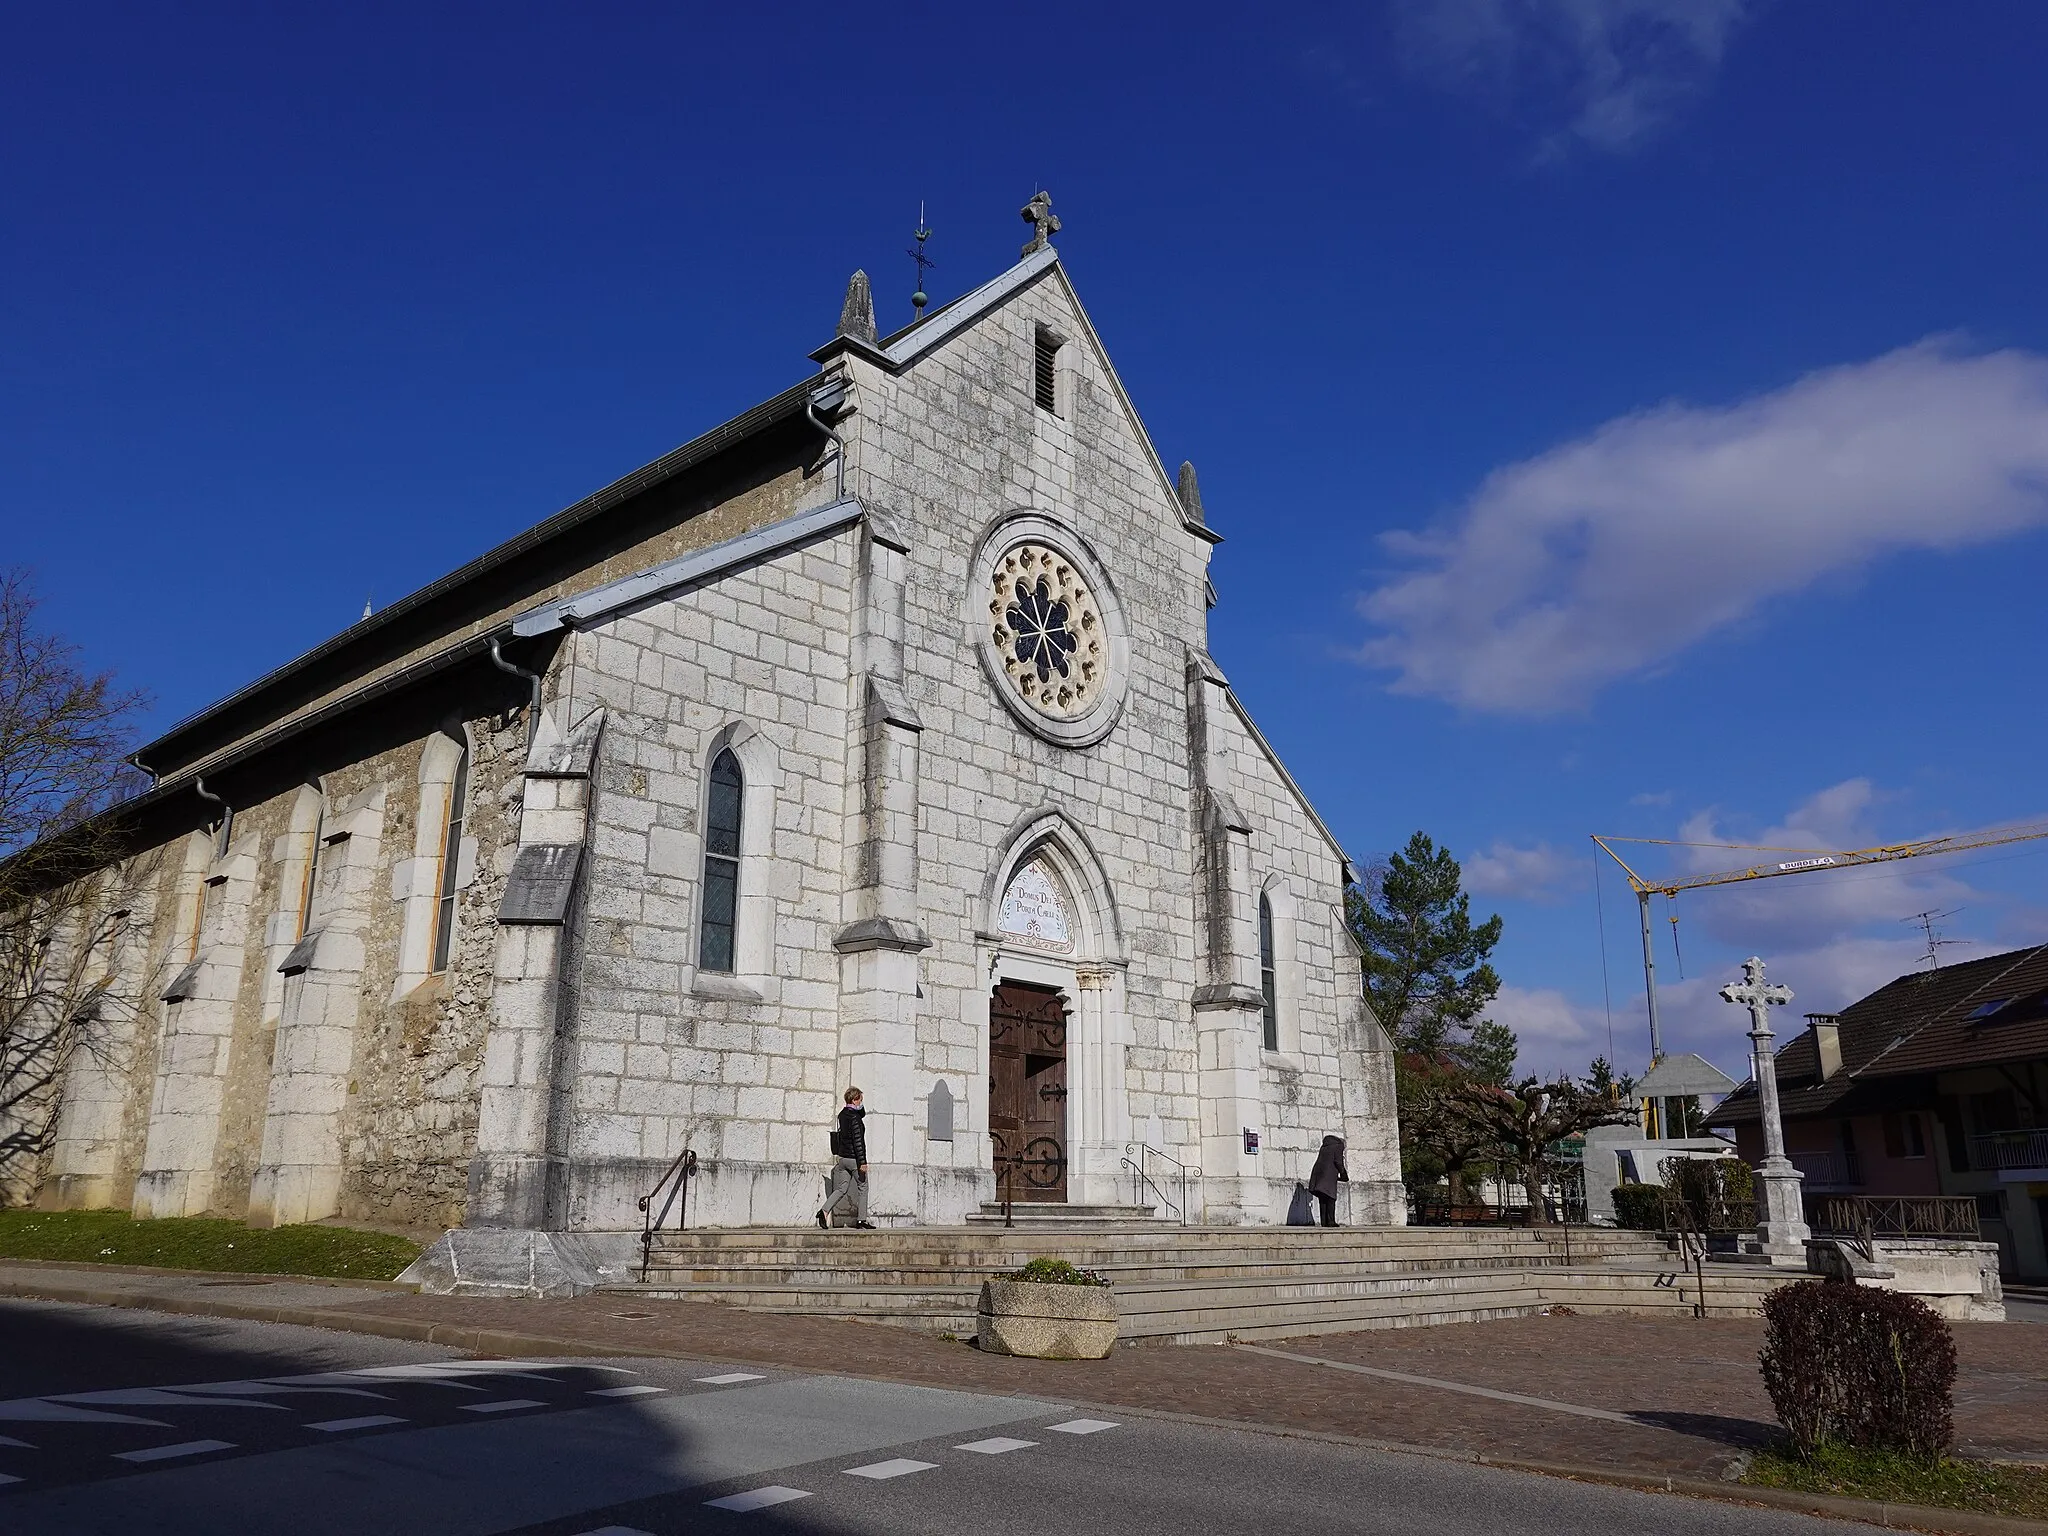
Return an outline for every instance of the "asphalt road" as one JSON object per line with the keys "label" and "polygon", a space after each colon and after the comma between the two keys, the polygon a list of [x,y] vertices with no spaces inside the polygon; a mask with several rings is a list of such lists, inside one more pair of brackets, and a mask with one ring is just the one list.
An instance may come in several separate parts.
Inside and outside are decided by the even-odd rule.
{"label": "asphalt road", "polygon": [[1256,1531],[1261,1536],[1349,1532],[1514,1536],[1657,1529],[1661,1536],[1790,1536],[1864,1529],[1782,1513],[1636,1493],[1444,1461],[1016,1398],[664,1360],[473,1361],[436,1348],[294,1327],[14,1301],[0,1303],[0,1528],[14,1536],[378,1535],[668,1536],[672,1532],[863,1533],[892,1536],[1059,1531],[1065,1536]]}

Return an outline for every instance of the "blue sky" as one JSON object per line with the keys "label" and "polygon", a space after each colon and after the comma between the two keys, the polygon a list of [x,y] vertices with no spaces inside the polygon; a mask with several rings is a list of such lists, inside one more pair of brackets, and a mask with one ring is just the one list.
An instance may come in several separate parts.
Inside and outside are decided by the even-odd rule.
{"label": "blue sky", "polygon": [[[2048,10],[2016,0],[1943,8],[1897,0],[1395,0],[1323,7],[762,8],[356,5],[316,16],[254,6],[17,8],[1,26],[0,560],[37,570],[49,619],[177,718],[633,467],[805,375],[854,266],[873,273],[884,326],[908,318],[907,234],[925,202],[942,299],[1014,260],[1025,197],[1052,188],[1067,264],[1168,462],[1193,457],[1217,528],[1215,649],[1232,682],[1357,857],[1426,829],[1464,857],[1483,909],[1504,913],[1502,1005],[1532,1067],[1580,1066],[1609,1040],[1626,1066],[1647,1055],[1631,904],[1608,871],[1604,986],[1589,832],[1844,847],[2047,816],[2037,614],[2048,563],[2048,201],[2038,84]],[[1711,992],[1753,950],[1813,1008],[1838,1007],[1917,960],[1911,913],[1942,909],[1951,957],[2048,938],[2048,843],[1971,857],[1739,887],[1681,903],[1684,981],[1661,934],[1669,1040],[1740,1070],[1742,1021]]]}

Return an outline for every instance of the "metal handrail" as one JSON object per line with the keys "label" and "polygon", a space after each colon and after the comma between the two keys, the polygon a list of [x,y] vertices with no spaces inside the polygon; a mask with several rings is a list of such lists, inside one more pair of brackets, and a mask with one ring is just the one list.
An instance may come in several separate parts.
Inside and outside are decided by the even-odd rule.
{"label": "metal handrail", "polygon": [[[1122,1162],[1133,1173],[1133,1204],[1143,1205],[1145,1192],[1149,1189],[1155,1202],[1171,1211],[1176,1221],[1188,1224],[1190,1209],[1188,1187],[1190,1180],[1199,1182],[1203,1176],[1201,1169],[1182,1162],[1141,1141],[1126,1145]],[[1166,1176],[1176,1178],[1180,1197],[1178,1204],[1168,1199],[1150,1173],[1149,1164],[1152,1159],[1171,1166],[1173,1172]]]}
{"label": "metal handrail", "polygon": [[[688,1182],[698,1172],[698,1159],[694,1151],[686,1147],[672,1162],[653,1188],[636,1202],[643,1217],[641,1281],[646,1282],[651,1263],[651,1246],[653,1237],[681,1196],[677,1230],[685,1230],[687,1220]],[[667,1193],[658,1215],[648,1216],[653,1201],[666,1189]]]}
{"label": "metal handrail", "polygon": [[1831,1197],[1820,1202],[1818,1227],[1823,1231],[1852,1239],[1868,1260],[1875,1261],[1874,1243],[1877,1238],[1953,1238],[1978,1241],[1981,1237],[1978,1206],[1975,1197],[1934,1196],[1864,1197]]}

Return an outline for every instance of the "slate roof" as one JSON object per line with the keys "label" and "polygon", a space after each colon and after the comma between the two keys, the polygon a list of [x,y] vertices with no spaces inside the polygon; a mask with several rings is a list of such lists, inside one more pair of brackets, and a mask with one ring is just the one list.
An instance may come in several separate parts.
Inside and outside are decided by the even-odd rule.
{"label": "slate roof", "polygon": [[[1817,1042],[1811,1028],[1789,1041],[1777,1055],[1777,1070],[1783,1118],[1791,1120],[1847,1109],[1850,1096],[1907,1077],[1981,1064],[2048,1057],[2048,944],[1901,976],[1843,1011],[1838,1020],[1843,1065],[1828,1080],[1820,1080]],[[1756,1123],[1758,1108],[1754,1083],[1743,1083],[1707,1117],[1710,1127]]]}

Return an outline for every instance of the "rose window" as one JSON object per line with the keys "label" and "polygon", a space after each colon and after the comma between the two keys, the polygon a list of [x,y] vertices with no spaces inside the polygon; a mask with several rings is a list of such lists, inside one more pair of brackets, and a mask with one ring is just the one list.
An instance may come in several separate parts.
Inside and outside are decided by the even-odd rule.
{"label": "rose window", "polygon": [[1008,551],[997,564],[989,607],[992,640],[1013,687],[1033,708],[1056,718],[1072,718],[1083,713],[1100,697],[1104,684],[1107,658],[1104,627],[1097,602],[1070,560],[1042,544],[1024,543]]}

